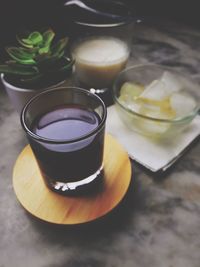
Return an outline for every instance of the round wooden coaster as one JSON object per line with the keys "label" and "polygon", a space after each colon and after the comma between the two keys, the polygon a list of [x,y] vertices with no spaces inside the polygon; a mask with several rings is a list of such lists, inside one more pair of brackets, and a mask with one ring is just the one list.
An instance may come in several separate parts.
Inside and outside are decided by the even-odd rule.
{"label": "round wooden coaster", "polygon": [[13,182],[14,190],[19,201],[26,210],[36,217],[47,222],[58,224],[67,225],[85,223],[96,219],[104,215],[113,209],[123,198],[129,186],[131,178],[131,165],[128,155],[121,145],[117,141],[116,139],[109,135],[106,135],[104,153],[104,178],[103,189],[95,194],[78,196],[63,196],[56,193],[47,188],[40,173],[36,160],[29,145],[26,146],[17,159],[14,167],[13,176]]}

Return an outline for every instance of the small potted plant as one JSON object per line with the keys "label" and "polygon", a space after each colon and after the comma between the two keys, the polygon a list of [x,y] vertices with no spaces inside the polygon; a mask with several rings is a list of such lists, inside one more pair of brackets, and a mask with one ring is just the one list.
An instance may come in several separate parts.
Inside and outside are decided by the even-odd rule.
{"label": "small potted plant", "polygon": [[1,79],[8,95],[16,110],[20,112],[27,101],[32,97],[43,90],[60,85],[72,73],[73,60],[66,56],[66,52],[68,43],[68,38],[66,37],[55,42],[55,32],[51,29],[41,32],[35,31],[30,33],[24,37],[17,36],[18,46],[7,47],[6,50],[10,59],[0,66]]}

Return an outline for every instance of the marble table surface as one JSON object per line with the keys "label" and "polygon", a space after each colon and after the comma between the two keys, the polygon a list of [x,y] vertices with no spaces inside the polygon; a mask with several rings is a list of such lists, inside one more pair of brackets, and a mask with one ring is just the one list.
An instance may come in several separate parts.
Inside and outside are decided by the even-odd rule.
{"label": "marble table surface", "polygon": [[[200,142],[196,142],[174,166],[166,172],[158,175],[151,173],[132,161],[133,174],[131,186],[123,202],[111,213],[97,222],[76,227],[60,227],[46,224],[31,217],[20,205],[15,196],[12,185],[12,169],[18,155],[27,142],[21,128],[18,115],[14,110],[2,88],[0,94],[0,131],[1,135],[0,152],[1,157],[0,164],[0,267],[131,267],[200,267],[200,163],[199,159],[200,151]],[[129,64],[145,63],[151,62],[177,66],[192,75],[200,83],[200,33],[197,29],[171,22],[151,22],[145,21],[136,27],[133,40],[132,55]]]}

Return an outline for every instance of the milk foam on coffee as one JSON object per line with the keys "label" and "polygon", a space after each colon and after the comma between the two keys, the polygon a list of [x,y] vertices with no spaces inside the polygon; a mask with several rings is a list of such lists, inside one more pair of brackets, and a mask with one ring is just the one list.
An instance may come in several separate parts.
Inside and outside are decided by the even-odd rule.
{"label": "milk foam on coffee", "polygon": [[129,54],[129,50],[125,42],[117,38],[109,37],[94,37],[85,40],[77,45],[74,50],[73,54],[75,58],[75,66],[77,75],[79,80],[85,84],[92,87],[100,88],[110,86],[116,76],[125,66],[127,62]]}

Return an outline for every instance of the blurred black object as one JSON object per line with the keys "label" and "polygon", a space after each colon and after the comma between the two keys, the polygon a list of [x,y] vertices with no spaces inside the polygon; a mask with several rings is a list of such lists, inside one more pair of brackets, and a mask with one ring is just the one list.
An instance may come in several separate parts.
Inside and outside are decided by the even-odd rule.
{"label": "blurred black object", "polygon": [[64,7],[65,12],[71,15],[71,16],[76,23],[83,25],[92,25],[90,24],[101,25],[118,24],[122,23],[127,22],[133,19],[133,15],[130,9],[123,1],[109,0],[73,0],[66,0]]}
{"label": "blurred black object", "polygon": [[[68,0],[0,0],[0,61],[5,55],[4,47],[8,44],[14,43],[16,33],[21,30],[26,29],[39,29],[51,26],[56,31],[58,35],[66,34],[68,31],[72,31],[70,23],[70,16],[69,12],[67,13],[64,5]],[[143,0],[121,0],[123,3],[128,4],[131,11],[133,11],[136,16],[149,19],[150,18],[157,19],[162,18],[188,24],[196,27],[200,27],[200,19],[198,6],[198,1],[194,0],[170,0],[166,1],[158,0],[153,0],[149,1]],[[97,1],[95,0],[86,0],[89,1]]]}

